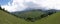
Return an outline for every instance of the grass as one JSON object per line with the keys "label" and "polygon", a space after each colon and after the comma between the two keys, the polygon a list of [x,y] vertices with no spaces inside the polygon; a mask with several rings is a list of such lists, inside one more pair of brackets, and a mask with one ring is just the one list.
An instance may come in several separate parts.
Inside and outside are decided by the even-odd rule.
{"label": "grass", "polygon": [[[57,13],[56,13],[52,15],[49,16],[37,21],[36,23],[40,24],[60,24],[60,12],[59,12]],[[39,22],[40,20],[40,23]]]}
{"label": "grass", "polygon": [[28,22],[23,19],[18,18],[12,15],[5,12],[1,10],[0,11],[0,24],[60,24],[60,12],[54,14],[47,17],[41,19],[34,22]]}
{"label": "grass", "polygon": [[24,20],[22,19],[20,19],[12,15],[0,10],[0,24],[19,24],[23,23]]}

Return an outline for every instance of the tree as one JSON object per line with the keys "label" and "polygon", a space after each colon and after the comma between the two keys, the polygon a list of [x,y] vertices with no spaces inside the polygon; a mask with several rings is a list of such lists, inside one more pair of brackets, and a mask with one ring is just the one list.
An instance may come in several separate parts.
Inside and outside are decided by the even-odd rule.
{"label": "tree", "polygon": [[47,14],[50,15],[56,13],[56,10],[49,10]]}
{"label": "tree", "polygon": [[2,10],[1,6],[0,5],[0,10]]}
{"label": "tree", "polygon": [[0,10],[4,11],[8,13],[10,13],[4,9],[6,8],[4,8],[2,9],[0,5]]}
{"label": "tree", "polygon": [[25,20],[28,21],[34,22],[35,20],[35,18],[31,18],[29,17]]}

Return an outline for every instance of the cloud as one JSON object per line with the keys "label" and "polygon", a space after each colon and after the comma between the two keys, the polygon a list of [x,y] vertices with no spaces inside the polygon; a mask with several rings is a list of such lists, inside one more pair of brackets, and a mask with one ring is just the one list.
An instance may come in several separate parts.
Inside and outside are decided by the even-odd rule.
{"label": "cloud", "polygon": [[10,12],[19,11],[20,11],[24,9],[25,7],[23,4],[23,0],[12,0],[13,2],[12,3],[8,2],[8,5],[3,5],[2,8],[6,8],[4,9]]}
{"label": "cloud", "polygon": [[[35,7],[33,8],[38,7],[40,7],[44,8],[45,6],[45,9],[55,9],[60,10],[60,0],[11,0],[11,2],[8,2],[8,5],[3,5],[2,8],[6,8],[4,9],[10,12],[21,11],[29,7]],[[41,9],[42,8],[40,8],[40,9]]]}

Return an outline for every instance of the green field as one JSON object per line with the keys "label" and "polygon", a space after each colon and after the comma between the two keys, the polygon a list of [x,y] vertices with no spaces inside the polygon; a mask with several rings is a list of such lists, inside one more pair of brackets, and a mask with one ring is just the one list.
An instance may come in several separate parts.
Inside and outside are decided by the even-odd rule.
{"label": "green field", "polygon": [[58,12],[47,17],[41,19],[34,22],[28,22],[23,19],[15,17],[15,16],[7,13],[1,10],[0,11],[0,24],[60,24],[60,12]]}

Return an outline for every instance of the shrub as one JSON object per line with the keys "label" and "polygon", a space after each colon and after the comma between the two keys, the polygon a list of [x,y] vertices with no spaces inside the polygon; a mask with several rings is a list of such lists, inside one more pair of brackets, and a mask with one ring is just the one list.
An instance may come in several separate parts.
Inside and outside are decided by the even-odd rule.
{"label": "shrub", "polygon": [[33,22],[35,21],[35,18],[31,18],[29,17],[25,20]]}
{"label": "shrub", "polygon": [[42,18],[47,17],[45,16],[49,16],[46,14],[42,14],[41,17]]}

